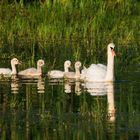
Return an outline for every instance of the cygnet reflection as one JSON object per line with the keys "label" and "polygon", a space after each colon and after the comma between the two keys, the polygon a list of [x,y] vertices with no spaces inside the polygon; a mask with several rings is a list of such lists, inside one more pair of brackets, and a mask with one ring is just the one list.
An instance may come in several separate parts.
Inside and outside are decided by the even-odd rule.
{"label": "cygnet reflection", "polygon": [[82,94],[81,93],[81,86],[80,88],[81,83],[78,81],[76,81],[75,84],[75,93],[78,95]]}
{"label": "cygnet reflection", "polygon": [[23,85],[36,85],[37,89],[37,93],[44,93],[45,91],[45,81],[41,76],[35,79],[27,79],[29,78],[25,79],[26,78],[22,79],[24,78],[20,79],[20,84]]}
{"label": "cygnet reflection", "polygon": [[44,80],[40,77],[37,82],[37,87],[38,93],[44,93],[45,91],[45,84]]}
{"label": "cygnet reflection", "polygon": [[64,89],[65,93],[71,93],[71,83],[69,82],[65,82],[64,85]]}
{"label": "cygnet reflection", "polygon": [[11,93],[16,94],[19,92],[19,80],[16,75],[12,75],[11,80]]}
{"label": "cygnet reflection", "polygon": [[57,78],[59,79],[54,78],[52,79],[48,79],[48,84],[51,85],[63,85],[63,79]]}
{"label": "cygnet reflection", "polygon": [[73,88],[71,87],[74,87],[74,90],[75,94],[80,95],[81,93],[80,82],[78,81],[77,80],[74,84],[72,81],[72,83],[68,81],[67,81],[64,83],[64,87],[65,93],[71,93]]}

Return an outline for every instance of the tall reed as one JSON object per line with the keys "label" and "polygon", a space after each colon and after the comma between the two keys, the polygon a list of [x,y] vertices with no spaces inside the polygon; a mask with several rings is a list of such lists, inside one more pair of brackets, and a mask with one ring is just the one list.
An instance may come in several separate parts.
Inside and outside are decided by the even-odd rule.
{"label": "tall reed", "polygon": [[[47,0],[43,3],[35,2],[23,4],[23,1],[18,2],[14,1],[11,3],[4,1],[1,2],[0,7],[1,10],[0,15],[1,22],[0,23],[0,48],[6,47],[6,45],[9,46],[12,53],[17,55],[22,58],[24,55],[28,57],[34,61],[39,57],[36,54],[36,48],[41,48],[41,52],[45,52],[51,50],[52,46],[56,46],[54,52],[56,49],[60,50],[59,46],[65,43],[66,44],[74,41],[78,44],[78,42],[87,43],[91,45],[86,45],[86,51],[93,53],[99,53],[100,50],[104,50],[106,44],[113,41],[115,44],[125,46],[128,44],[135,44],[136,47],[140,44],[139,37],[139,27],[140,29],[139,20],[140,22],[139,16],[140,6],[139,1],[132,2],[132,0],[110,1],[111,0],[106,1],[100,0],[101,1],[72,0],[62,0],[64,1],[55,0],[52,2],[51,0]],[[79,59],[81,56],[80,50],[80,46],[72,49],[74,49],[74,53],[71,59]],[[17,52],[21,52],[21,50],[25,50],[20,54]],[[138,56],[135,60],[140,59]]]}

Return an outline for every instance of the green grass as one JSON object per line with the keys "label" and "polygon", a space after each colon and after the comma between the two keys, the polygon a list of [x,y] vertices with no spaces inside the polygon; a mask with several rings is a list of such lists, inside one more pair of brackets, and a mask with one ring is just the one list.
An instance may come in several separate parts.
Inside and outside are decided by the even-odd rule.
{"label": "green grass", "polygon": [[[0,4],[0,20],[1,18],[0,27],[0,46],[1,50],[0,51],[3,55],[2,57],[11,57],[15,55],[21,58],[25,58],[33,62],[40,57],[44,58],[50,63],[55,61],[54,55],[55,57],[57,54],[58,60],[70,59],[67,56],[67,50],[70,50],[72,54],[70,58],[72,60],[76,60],[81,59],[85,63],[98,60],[98,56],[100,56],[101,51],[104,51],[108,43],[113,41],[117,46],[123,46],[123,51],[119,48],[123,54],[126,54],[125,49],[131,49],[135,50],[133,59],[132,63],[138,62],[140,58],[137,54],[139,50],[138,46],[140,45],[139,34],[140,24],[140,3],[138,0],[132,1],[134,0],[112,0],[114,1],[107,0],[105,1],[101,0],[97,1],[89,0],[90,1],[84,0],[62,0],[64,1],[54,0],[55,1],[47,0],[41,4],[38,2],[22,4],[22,0],[19,3],[15,2],[9,3],[3,0]],[[6,56],[3,50],[4,47],[9,48],[11,53]],[[87,56],[83,55],[89,60],[83,60],[82,57],[81,50],[85,51]],[[54,52],[53,61],[51,55],[50,57],[50,52]],[[65,53],[60,53],[63,45]],[[81,45],[83,46],[81,49]]]}

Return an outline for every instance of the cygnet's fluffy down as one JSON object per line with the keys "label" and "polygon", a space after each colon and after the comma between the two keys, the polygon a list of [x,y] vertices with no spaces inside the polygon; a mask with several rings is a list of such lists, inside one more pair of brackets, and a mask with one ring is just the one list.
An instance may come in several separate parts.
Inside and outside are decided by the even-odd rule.
{"label": "cygnet's fluffy down", "polygon": [[69,68],[71,65],[71,61],[68,60],[64,62],[64,71],[58,70],[53,70],[49,71],[47,75],[48,75],[49,78],[63,78],[64,77],[64,73],[69,72]]}
{"label": "cygnet's fluffy down", "polygon": [[16,65],[21,63],[19,61],[17,58],[13,58],[11,61],[11,68],[13,69],[7,68],[0,68],[0,75],[3,75],[5,77],[10,77],[12,75],[16,75],[17,74]]}
{"label": "cygnet's fluffy down", "polygon": [[44,60],[41,59],[37,61],[37,68],[31,67],[33,68],[29,68],[19,72],[18,74],[19,76],[28,77],[37,77],[42,75],[42,67],[44,64]]}

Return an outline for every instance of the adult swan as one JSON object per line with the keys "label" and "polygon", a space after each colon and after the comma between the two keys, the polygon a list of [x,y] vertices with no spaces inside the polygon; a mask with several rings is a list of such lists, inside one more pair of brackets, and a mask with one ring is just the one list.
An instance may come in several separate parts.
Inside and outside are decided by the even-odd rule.
{"label": "adult swan", "polygon": [[110,81],[114,81],[114,56],[116,55],[114,50],[115,46],[114,43],[110,43],[109,45],[108,43],[107,52],[107,66],[106,66],[102,64],[91,64],[89,68],[84,68],[81,73],[81,79],[88,82],[99,82]]}

